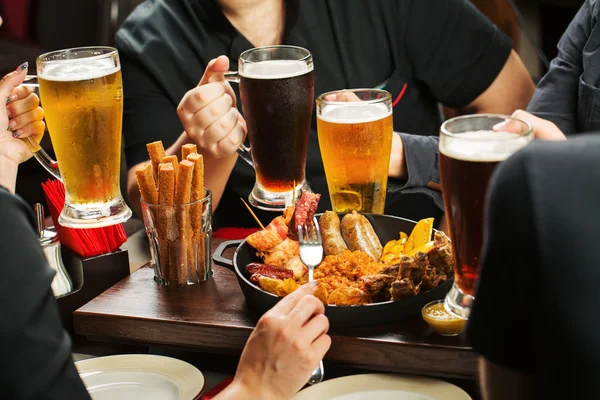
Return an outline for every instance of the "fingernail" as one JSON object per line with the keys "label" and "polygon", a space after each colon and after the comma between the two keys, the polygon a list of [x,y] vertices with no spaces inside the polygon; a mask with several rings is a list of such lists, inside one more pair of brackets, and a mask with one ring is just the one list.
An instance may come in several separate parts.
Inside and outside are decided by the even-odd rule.
{"label": "fingernail", "polygon": [[17,132],[13,132],[12,134],[13,138],[19,138],[20,134]]}
{"label": "fingernail", "polygon": [[15,128],[16,126],[16,121],[12,120],[10,121],[9,122],[9,128]]}
{"label": "fingernail", "polygon": [[308,284],[315,287],[318,286],[318,281],[314,280],[309,282],[308,283]]}
{"label": "fingernail", "polygon": [[16,70],[18,71],[22,71],[28,68],[29,65],[27,61],[18,66]]}
{"label": "fingernail", "polygon": [[507,127],[508,123],[507,121],[503,121],[493,126],[493,131],[499,131],[505,129]]}
{"label": "fingernail", "polygon": [[8,96],[6,100],[6,104],[8,104],[12,102],[14,100],[16,100],[17,96],[16,94],[11,94],[13,95]]}

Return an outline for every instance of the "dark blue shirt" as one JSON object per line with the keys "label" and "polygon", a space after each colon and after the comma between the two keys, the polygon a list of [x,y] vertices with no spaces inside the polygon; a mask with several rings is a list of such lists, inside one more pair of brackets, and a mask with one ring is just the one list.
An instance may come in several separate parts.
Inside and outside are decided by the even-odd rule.
{"label": "dark blue shirt", "polygon": [[532,113],[542,118],[552,121],[567,135],[584,132],[600,130],[600,28],[598,24],[600,9],[600,0],[587,0],[573,20],[558,44],[558,56],[552,61],[548,72],[539,83],[528,109]]}

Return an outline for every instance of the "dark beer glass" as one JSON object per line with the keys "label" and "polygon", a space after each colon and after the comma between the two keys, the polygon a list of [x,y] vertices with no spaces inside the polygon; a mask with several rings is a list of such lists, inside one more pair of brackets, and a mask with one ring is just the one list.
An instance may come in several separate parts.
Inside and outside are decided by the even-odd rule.
{"label": "dark beer glass", "polygon": [[474,297],[474,289],[479,270],[479,259],[482,246],[485,195],[491,175],[498,164],[529,143],[533,137],[531,126],[524,122],[504,115],[469,115],[448,120],[442,125],[439,146],[439,168],[445,208],[449,226],[455,260],[455,281],[445,300],[447,310],[460,317],[468,318]]}
{"label": "dark beer glass", "polygon": [[308,50],[293,46],[267,46],[248,50],[240,55],[237,73],[226,73],[226,79],[239,82],[242,107],[248,130],[250,149],[242,146],[239,151],[240,155],[255,168],[256,175],[255,185],[249,197],[250,203],[260,209],[278,211],[285,209],[306,185],[305,174],[306,159],[314,97],[314,80],[312,56]]}

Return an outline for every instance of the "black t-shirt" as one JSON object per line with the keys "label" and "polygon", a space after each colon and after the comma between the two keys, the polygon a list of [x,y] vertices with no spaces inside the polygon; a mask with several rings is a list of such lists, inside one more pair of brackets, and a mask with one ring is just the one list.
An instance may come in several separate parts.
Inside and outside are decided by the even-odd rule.
{"label": "black t-shirt", "polygon": [[[315,95],[338,89],[384,86],[396,101],[405,83],[408,88],[394,108],[394,131],[421,135],[438,135],[441,119],[439,103],[459,108],[470,103],[489,87],[503,67],[511,51],[511,41],[494,26],[468,0],[287,0],[286,5],[286,26],[283,43],[307,48],[314,55]],[[148,0],[137,8],[118,31],[116,39],[121,58],[124,83],[125,103],[123,128],[126,158],[129,167],[148,159],[145,143],[161,139],[167,147],[183,132],[175,108],[185,93],[197,84],[209,60],[223,54],[230,58],[231,68],[235,70],[240,53],[253,47],[227,20],[214,0]],[[426,137],[403,135],[409,175],[408,183],[390,180],[386,213],[417,219],[441,214],[441,195],[421,186],[437,178],[437,142]],[[215,216],[215,226],[256,226],[238,198],[248,196],[254,184],[254,170],[242,160],[237,161]],[[322,193],[320,210],[331,208],[313,116],[306,171],[307,179],[313,191]],[[267,221],[274,216],[260,213],[261,219]],[[237,85],[232,86],[238,95]]]}
{"label": "black t-shirt", "polygon": [[48,264],[37,239],[33,224],[33,215],[24,202],[0,187],[0,253],[2,257],[0,268],[0,338],[0,388],[1,392],[0,397],[13,400],[38,399],[58,400],[73,399],[90,399],[88,394],[79,376],[72,359],[70,337],[63,328],[55,300],[51,288],[51,283],[55,273]]}
{"label": "black t-shirt", "polygon": [[586,0],[562,37],[558,44],[558,55],[551,63],[548,73],[541,80],[528,107],[528,111],[542,118],[553,121],[566,135],[600,130],[600,28],[597,23],[600,16],[600,2],[596,0]]}
{"label": "black t-shirt", "polygon": [[592,135],[563,142],[535,142],[507,160],[497,169],[490,187],[485,244],[482,256],[482,268],[475,300],[467,330],[467,337],[474,350],[492,363],[532,375],[535,385],[536,398],[551,398],[580,399],[597,398],[597,379],[600,368],[600,321],[597,316],[600,305],[600,255],[596,252],[600,237],[600,135]]}

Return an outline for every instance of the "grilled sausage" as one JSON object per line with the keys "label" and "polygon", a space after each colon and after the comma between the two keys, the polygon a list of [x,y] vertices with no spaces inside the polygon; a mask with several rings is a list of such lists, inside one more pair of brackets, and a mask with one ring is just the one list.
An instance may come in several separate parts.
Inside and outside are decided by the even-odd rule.
{"label": "grilled sausage", "polygon": [[319,225],[322,238],[323,247],[325,255],[334,255],[342,253],[344,251],[349,250],[342,236],[340,229],[340,220],[336,212],[330,211],[325,211],[321,216],[319,220]]}
{"label": "grilled sausage", "polygon": [[364,216],[359,214],[355,210],[351,213],[344,216],[341,222],[341,231],[343,239],[350,250],[355,251],[359,250],[364,252],[370,256],[376,261],[378,261],[382,254],[383,248],[379,239],[369,221]]}

